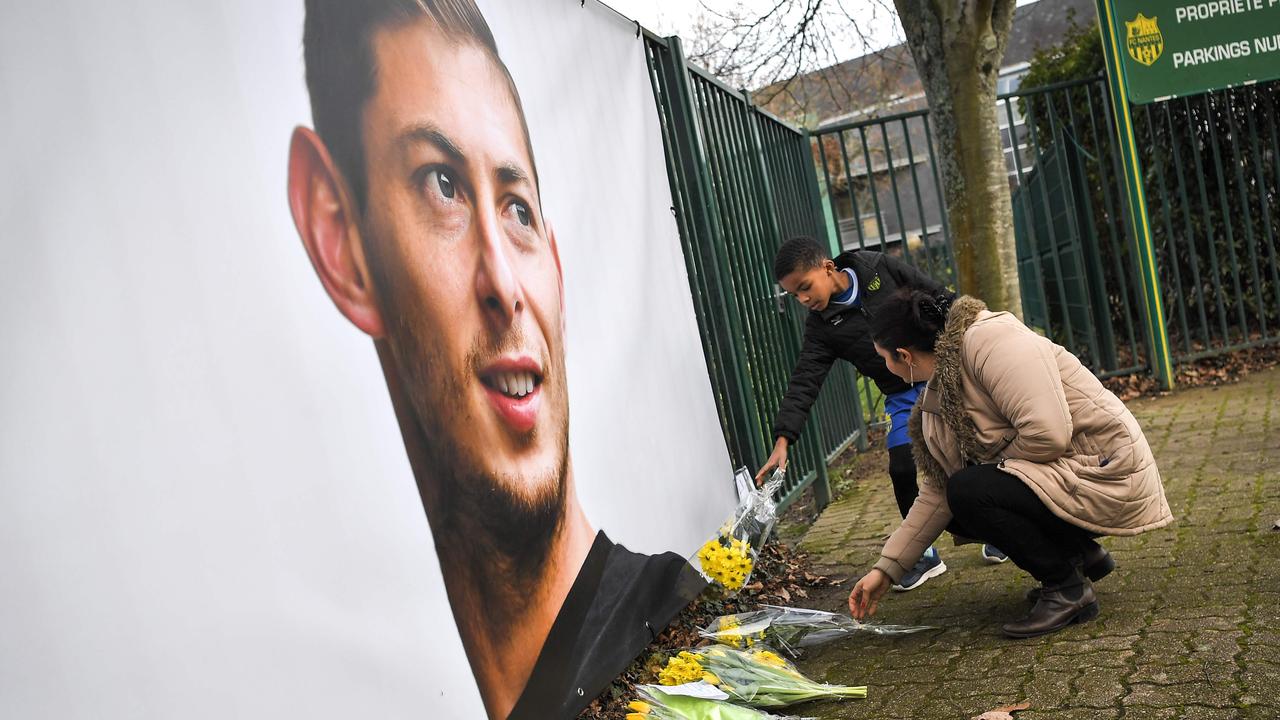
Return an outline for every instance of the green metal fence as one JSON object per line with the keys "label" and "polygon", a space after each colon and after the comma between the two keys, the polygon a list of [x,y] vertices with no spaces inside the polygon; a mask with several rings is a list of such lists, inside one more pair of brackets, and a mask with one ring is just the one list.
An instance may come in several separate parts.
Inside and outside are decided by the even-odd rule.
{"label": "green metal fence", "polygon": [[1117,143],[1111,131],[1106,79],[1094,78],[1020,91],[1000,97],[998,111],[1005,121],[1017,235],[1024,308],[1027,322],[1070,349],[1101,378],[1144,370],[1148,363],[1143,333],[1142,309],[1125,213],[1124,192]]}
{"label": "green metal fence", "polygon": [[[1275,82],[1133,108],[1167,326],[1175,362],[1184,362],[1280,340],[1280,261],[1276,238],[1280,230],[1280,134],[1276,116],[1280,84]],[[1023,304],[1028,322],[1081,357],[1093,371],[1103,377],[1150,370],[1143,329],[1145,321],[1128,222],[1119,151],[1112,127],[1106,79],[1097,77],[1003,94],[997,105],[1014,208]],[[813,155],[825,182],[821,191],[837,221],[843,247],[870,247],[897,254],[945,281],[955,275],[928,110],[823,127],[813,133]]]}
{"label": "green metal fence", "polygon": [[[678,40],[645,34],[645,45],[667,153],[668,173],[706,359],[731,455],[735,463],[758,468],[772,447],[771,421],[799,352],[805,310],[787,301],[771,278],[771,256],[784,238],[801,233],[829,240],[833,249],[870,248],[894,254],[949,284],[957,276],[933,134],[927,109],[833,125],[808,134],[753,106],[749,97],[685,62]],[[1280,81],[1136,107],[1134,113],[1167,327],[1162,328],[1178,363],[1280,340],[1280,121]],[[1076,354],[1101,377],[1150,370],[1138,266],[1133,255],[1121,165],[1105,78],[1095,77],[1003,94],[996,101],[1014,210],[1023,305],[1028,322]],[[819,506],[829,499],[825,464],[852,442],[864,448],[867,425],[882,416],[882,399],[846,364],[838,363],[791,458],[793,471],[780,499],[787,504],[812,482]]]}
{"label": "green metal fence", "polygon": [[[678,39],[646,35],[645,44],[663,135],[673,199],[703,346],[721,421],[734,463],[757,469],[769,455],[773,444],[772,420],[799,352],[803,323],[801,309],[782,295],[772,278],[772,256],[782,241],[795,233],[827,238],[826,221],[820,205],[806,135],[751,105],[748,97],[685,62]],[[811,483],[819,507],[829,501],[826,462],[851,443],[865,444],[865,425],[855,389],[856,376],[846,364],[838,364],[815,406],[805,431],[791,455],[788,481],[781,491],[780,502],[788,505]]]}
{"label": "green metal fence", "polygon": [[1146,148],[1142,160],[1150,220],[1157,251],[1171,349],[1175,361],[1183,362],[1280,340],[1280,264],[1277,257],[1277,233],[1280,229],[1280,136],[1276,113],[1280,98],[1280,81],[1134,107],[1133,112],[1138,143]]}

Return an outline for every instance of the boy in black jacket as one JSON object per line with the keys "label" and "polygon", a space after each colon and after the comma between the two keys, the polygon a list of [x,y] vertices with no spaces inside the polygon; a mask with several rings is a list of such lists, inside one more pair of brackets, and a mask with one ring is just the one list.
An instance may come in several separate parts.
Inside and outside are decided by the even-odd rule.
{"label": "boy in black jacket", "polygon": [[[832,259],[824,247],[808,236],[787,240],[775,255],[774,276],[785,291],[809,309],[801,352],[774,422],[775,447],[756,477],[758,483],[772,469],[786,465],[789,446],[796,442],[829,371],[838,358],[852,363],[860,374],[874,381],[885,398],[885,410],[892,422],[886,441],[889,452],[889,472],[900,511],[904,518],[919,491],[906,423],[919,391],[919,384],[909,384],[891,373],[873,347],[867,320],[898,287],[906,285],[936,292],[945,290],[939,282],[896,258],[869,249],[846,252]],[[947,570],[936,549],[931,547],[894,589],[902,591],[912,590]],[[992,563],[1004,562],[1008,557],[994,547],[983,545],[983,558]]]}

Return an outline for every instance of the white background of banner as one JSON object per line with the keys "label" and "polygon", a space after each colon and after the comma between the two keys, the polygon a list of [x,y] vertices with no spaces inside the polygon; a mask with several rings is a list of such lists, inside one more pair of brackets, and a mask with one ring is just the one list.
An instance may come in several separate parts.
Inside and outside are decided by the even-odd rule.
{"label": "white background of banner", "polygon": [[[285,171],[289,131],[310,119],[301,63],[302,2],[5,4],[0,16],[0,234],[5,280],[0,285],[0,624],[0,718],[480,717],[483,713],[446,601],[428,530],[371,344],[336,313],[309,266],[286,210]],[[544,206],[561,242],[566,289],[573,456],[582,501],[592,522],[634,550],[691,552],[732,508],[730,468],[701,354],[671,203],[652,95],[635,27],[591,1],[481,1],[522,95],[543,185]]]}

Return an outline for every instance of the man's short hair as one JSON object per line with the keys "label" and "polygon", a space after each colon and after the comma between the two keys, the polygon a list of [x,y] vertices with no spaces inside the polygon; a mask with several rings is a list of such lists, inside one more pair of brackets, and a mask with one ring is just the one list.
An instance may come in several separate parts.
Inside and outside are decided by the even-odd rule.
{"label": "man's short hair", "polygon": [[[377,31],[427,19],[454,43],[475,45],[489,54],[507,78],[532,164],[533,154],[521,101],[509,71],[501,59],[492,33],[485,19],[473,0],[306,0],[303,42],[307,84],[315,129],[349,184],[361,211],[366,207],[367,183],[362,135],[362,116],[367,103],[377,90],[377,70],[372,41]],[[537,185],[536,164],[532,170]]]}
{"label": "man's short hair", "polygon": [[827,249],[812,238],[807,236],[798,236],[786,240],[777,251],[774,262],[774,274],[775,280],[779,281],[796,271],[805,271],[819,267],[826,261],[832,259]]}

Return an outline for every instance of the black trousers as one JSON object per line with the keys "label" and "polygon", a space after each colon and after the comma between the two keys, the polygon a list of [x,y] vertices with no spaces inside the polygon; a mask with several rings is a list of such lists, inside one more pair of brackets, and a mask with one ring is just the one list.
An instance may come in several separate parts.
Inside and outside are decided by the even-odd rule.
{"label": "black trousers", "polygon": [[901,514],[904,519],[918,495],[917,472],[912,453],[910,443],[889,448],[889,473],[892,483],[896,501]]}
{"label": "black trousers", "polygon": [[948,528],[951,532],[997,546],[1016,564],[1044,584],[1059,584],[1073,576],[1079,556],[1096,545],[1093,534],[1054,515],[1021,479],[1003,471],[992,463],[966,467],[950,477],[947,484],[947,499],[954,517]]}

